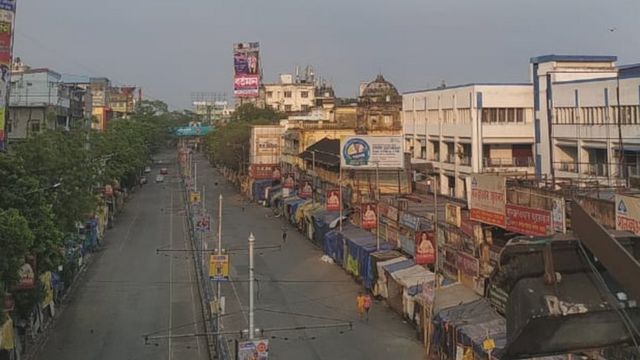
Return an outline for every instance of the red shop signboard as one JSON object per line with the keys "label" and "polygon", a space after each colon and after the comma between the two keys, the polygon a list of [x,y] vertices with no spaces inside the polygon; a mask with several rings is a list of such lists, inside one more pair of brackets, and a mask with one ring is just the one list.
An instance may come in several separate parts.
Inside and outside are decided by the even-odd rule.
{"label": "red shop signboard", "polygon": [[543,209],[537,209],[511,204],[506,204],[506,229],[510,231],[526,235],[535,236],[546,236],[552,234],[553,230],[551,218],[551,212]]}

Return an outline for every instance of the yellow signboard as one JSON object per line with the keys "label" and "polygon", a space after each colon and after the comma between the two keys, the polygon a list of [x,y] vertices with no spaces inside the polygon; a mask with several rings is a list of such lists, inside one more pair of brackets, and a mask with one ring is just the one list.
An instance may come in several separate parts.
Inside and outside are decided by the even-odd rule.
{"label": "yellow signboard", "polygon": [[209,275],[210,279],[217,281],[225,281],[229,279],[229,255],[210,255],[209,270]]}
{"label": "yellow signboard", "polygon": [[496,348],[495,342],[492,338],[488,338],[483,341],[483,349],[487,352],[491,351]]}
{"label": "yellow signboard", "polygon": [[190,191],[190,202],[191,204],[200,203],[201,199],[200,193],[196,191],[192,191],[191,193]]}

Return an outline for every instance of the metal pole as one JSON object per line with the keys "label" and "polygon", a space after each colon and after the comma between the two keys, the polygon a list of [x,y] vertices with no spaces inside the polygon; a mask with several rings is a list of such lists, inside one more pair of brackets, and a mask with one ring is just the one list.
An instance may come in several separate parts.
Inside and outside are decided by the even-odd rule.
{"label": "metal pole", "polygon": [[[217,251],[218,255],[222,255],[222,205],[223,197],[221,193],[219,196],[218,231],[218,247]],[[221,283],[219,280],[217,283],[217,288],[216,295],[218,307],[217,324],[218,331],[220,327],[220,317],[222,309],[221,304],[222,306],[221,299]]]}
{"label": "metal pole", "polygon": [[380,238],[379,229],[380,231],[379,224],[380,220],[379,213],[380,191],[379,174],[379,164],[380,163],[376,162],[376,184],[377,192],[376,201],[376,215],[377,219],[376,220],[376,248],[379,252],[380,248]]}
{"label": "metal pole", "polygon": [[255,238],[252,232],[248,238],[249,246],[249,330],[249,338],[251,341],[254,337],[254,274],[254,246]]}
{"label": "metal pole", "polygon": [[434,199],[434,244],[436,256],[436,261],[434,266],[436,277],[436,287],[438,287],[439,282],[438,275],[439,277],[438,256],[439,256],[438,249],[438,243],[437,239],[438,233],[438,210],[437,183],[436,178],[434,175],[432,178],[433,186],[432,190]]}
{"label": "metal pole", "polygon": [[343,208],[342,183],[342,168],[340,163],[339,168],[339,178],[338,182],[339,192],[339,231],[342,231],[343,212]]}
{"label": "metal pole", "polygon": [[[203,274],[205,272],[206,254],[204,250],[205,250],[206,240],[206,232],[202,231],[200,235],[201,237],[201,262],[203,270]],[[203,184],[202,202],[202,206],[201,215],[204,218],[206,215],[206,197],[205,199],[206,192],[206,188]]]}
{"label": "metal pole", "polygon": [[312,173],[313,171],[312,181],[313,185],[312,186],[312,204],[316,205],[315,204],[315,176],[316,178],[315,169],[315,151],[316,150],[312,151]]}
{"label": "metal pole", "polygon": [[196,192],[197,190],[197,163],[194,158],[194,188]]}

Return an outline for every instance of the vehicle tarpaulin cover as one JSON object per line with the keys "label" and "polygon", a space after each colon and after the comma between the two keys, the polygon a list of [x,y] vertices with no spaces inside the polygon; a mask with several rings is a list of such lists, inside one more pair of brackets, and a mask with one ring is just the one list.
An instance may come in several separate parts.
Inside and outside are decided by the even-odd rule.
{"label": "vehicle tarpaulin cover", "polygon": [[488,337],[494,341],[495,347],[491,354],[493,358],[501,359],[503,350],[506,344],[506,320],[495,311],[486,299],[480,299],[475,301],[441,310],[435,316],[433,320],[434,330],[432,337],[433,348],[439,348],[451,358],[455,358],[456,344],[465,347],[472,347],[475,353],[481,358],[487,358],[487,354],[483,348],[483,342]]}
{"label": "vehicle tarpaulin cover", "polygon": [[384,266],[393,264],[405,261],[409,261],[413,265],[413,261],[408,260],[405,256],[400,256],[395,258],[384,261],[381,261],[376,264],[377,272],[378,275],[376,285],[373,290],[374,296],[381,296],[384,298],[388,298],[387,285],[387,281],[388,281]]}

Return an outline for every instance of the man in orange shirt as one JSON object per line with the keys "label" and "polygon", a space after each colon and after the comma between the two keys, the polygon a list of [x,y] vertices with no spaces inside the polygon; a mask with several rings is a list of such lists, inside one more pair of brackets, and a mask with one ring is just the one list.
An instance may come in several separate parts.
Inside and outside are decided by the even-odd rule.
{"label": "man in orange shirt", "polygon": [[362,320],[364,315],[365,309],[365,301],[366,303],[365,295],[362,294],[362,292],[359,292],[357,297],[356,300],[357,310],[360,320]]}

